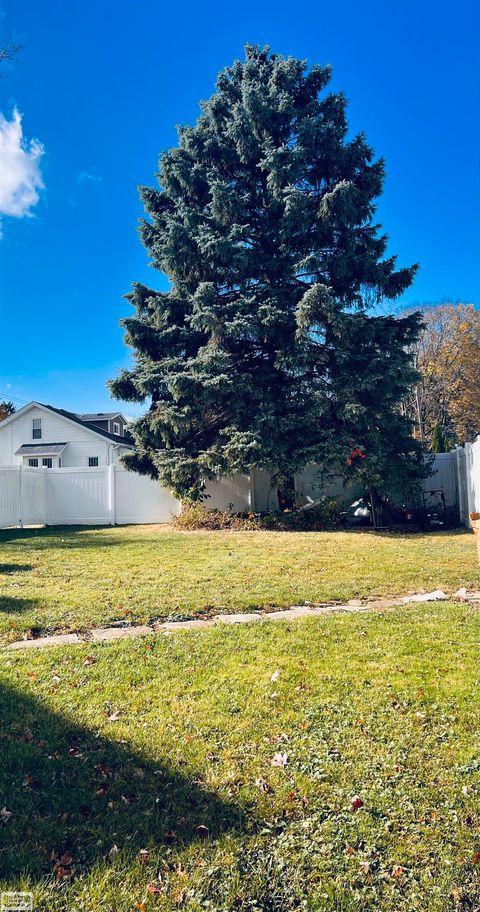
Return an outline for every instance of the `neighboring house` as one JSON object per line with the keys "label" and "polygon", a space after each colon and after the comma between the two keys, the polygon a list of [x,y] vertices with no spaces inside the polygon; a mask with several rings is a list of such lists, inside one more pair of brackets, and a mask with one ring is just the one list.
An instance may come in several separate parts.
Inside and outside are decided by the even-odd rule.
{"label": "neighboring house", "polygon": [[133,444],[126,430],[127,421],[121,413],[88,414],[80,415],[37,402],[32,402],[0,422],[0,466],[10,466],[22,464],[37,467],[55,468],[62,467],[95,467],[118,463],[119,457],[132,449]]}

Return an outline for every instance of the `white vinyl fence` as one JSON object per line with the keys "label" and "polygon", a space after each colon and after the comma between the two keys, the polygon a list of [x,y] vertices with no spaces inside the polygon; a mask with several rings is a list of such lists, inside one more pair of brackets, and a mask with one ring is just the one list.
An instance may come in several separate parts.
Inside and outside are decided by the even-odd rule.
{"label": "white vinyl fence", "polygon": [[0,527],[31,525],[95,525],[141,523],[165,523],[171,521],[172,515],[180,513],[180,505],[162,486],[146,477],[128,472],[121,466],[112,465],[107,467],[85,468],[80,467],[47,469],[24,467],[0,468]]}
{"label": "white vinyl fence", "polygon": [[[126,470],[120,464],[104,467],[38,468],[22,466],[0,467],[0,527],[31,525],[87,525],[167,523],[181,510],[180,504],[158,483],[146,477]],[[269,477],[262,471],[249,475],[222,479],[207,486],[207,508],[239,512],[253,509],[262,510],[278,506],[276,495],[271,491]]]}
{"label": "white vinyl fence", "polygon": [[[180,511],[180,504],[158,482],[126,470],[120,464],[107,467],[36,468],[22,466],[0,467],[0,527],[31,525],[87,525],[167,523]],[[424,481],[424,490],[443,490],[447,506],[458,506],[461,522],[469,526],[469,512],[480,512],[480,436],[475,442],[434,458],[434,474]],[[206,509],[230,510],[236,512],[251,510],[262,511],[278,508],[278,500],[267,473],[256,471],[249,475],[224,478],[207,486]],[[298,492],[316,499],[323,496],[339,496],[343,501],[359,495],[355,488],[346,489],[339,483],[324,485],[317,466],[309,466],[295,479]]]}
{"label": "white vinyl fence", "polygon": [[454,456],[457,472],[458,500],[461,523],[470,526],[469,513],[474,512],[480,513],[480,436],[472,443],[467,443],[462,447],[458,447],[450,455]]}

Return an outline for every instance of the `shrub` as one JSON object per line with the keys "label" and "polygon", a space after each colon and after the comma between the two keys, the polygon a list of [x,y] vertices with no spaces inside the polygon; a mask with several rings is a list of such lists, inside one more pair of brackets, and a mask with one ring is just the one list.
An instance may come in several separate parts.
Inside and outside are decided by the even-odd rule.
{"label": "shrub", "polygon": [[214,531],[221,530],[250,531],[258,530],[275,531],[314,531],[337,528],[343,524],[342,503],[335,498],[327,498],[314,509],[308,510],[282,511],[274,511],[267,513],[255,513],[251,512],[235,513],[213,509],[209,510],[199,503],[186,504],[183,508],[181,514],[173,519],[172,524],[174,528],[187,531],[202,530],[209,530]]}

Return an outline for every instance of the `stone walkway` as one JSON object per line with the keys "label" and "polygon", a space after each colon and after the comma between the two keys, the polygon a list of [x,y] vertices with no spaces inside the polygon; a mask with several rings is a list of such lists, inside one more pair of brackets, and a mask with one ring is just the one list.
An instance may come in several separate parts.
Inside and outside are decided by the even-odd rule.
{"label": "stone walkway", "polygon": [[[300,618],[343,613],[352,613],[372,611],[381,611],[396,607],[402,604],[444,600],[449,597],[442,591],[436,590],[432,592],[393,598],[368,601],[353,599],[344,605],[328,604],[313,606],[305,605],[269,612],[234,614],[220,614],[208,619],[195,619],[184,621],[168,621],[155,623],[150,626],[145,625],[97,628],[93,628],[83,633],[64,634],[17,641],[7,645],[6,650],[39,649],[46,647],[127,639],[157,634],[167,635],[182,630],[199,630],[219,624],[227,624],[231,625],[264,621],[290,621]],[[470,601],[478,600],[480,593],[469,593],[464,589],[457,592],[454,596]]]}

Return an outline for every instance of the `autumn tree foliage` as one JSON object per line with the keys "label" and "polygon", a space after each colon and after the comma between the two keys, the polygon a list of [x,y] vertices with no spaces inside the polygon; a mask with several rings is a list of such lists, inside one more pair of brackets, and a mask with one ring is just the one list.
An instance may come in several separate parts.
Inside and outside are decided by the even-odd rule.
{"label": "autumn tree foliage", "polygon": [[[203,105],[196,125],[180,128],[178,146],[161,155],[157,186],[140,189],[147,214],[140,232],[153,266],[168,277],[171,289],[160,292],[137,283],[128,296],[135,313],[123,321],[126,340],[133,350],[134,365],[109,384],[116,398],[148,404],[147,411],[132,427],[136,450],[124,459],[126,466],[158,479],[183,499],[201,499],[206,481],[255,468],[265,469],[281,482],[312,462],[349,474],[359,471],[381,490],[395,477],[416,478],[421,470],[421,447],[412,439],[409,419],[398,409],[415,377],[409,353],[417,338],[419,319],[414,313],[399,319],[377,315],[375,304],[399,297],[411,284],[417,267],[397,268],[395,256],[387,254],[387,238],[375,220],[376,200],[382,190],[385,169],[362,134],[349,137],[344,94],[327,92],[331,69],[248,46],[245,57],[219,74],[215,93]],[[365,458],[351,457],[359,449]]]}
{"label": "autumn tree foliage", "polygon": [[12,401],[0,401],[0,421],[2,421],[8,417],[16,411],[15,407]]}
{"label": "autumn tree foliage", "polygon": [[471,304],[442,303],[424,308],[421,312],[423,327],[415,347],[415,357],[420,379],[408,399],[408,412],[415,424],[417,435],[431,451],[441,451],[456,443],[460,444],[473,439],[480,433],[480,312]]}

